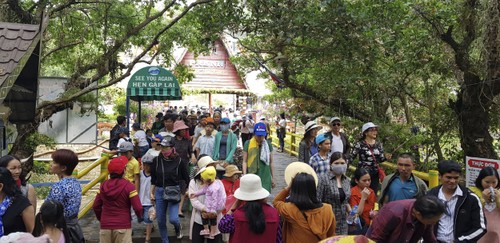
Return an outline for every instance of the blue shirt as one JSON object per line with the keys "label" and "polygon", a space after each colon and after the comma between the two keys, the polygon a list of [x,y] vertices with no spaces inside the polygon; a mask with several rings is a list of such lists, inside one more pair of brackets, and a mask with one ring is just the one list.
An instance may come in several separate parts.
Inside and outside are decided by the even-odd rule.
{"label": "blue shirt", "polygon": [[404,182],[402,182],[400,177],[399,175],[395,175],[395,179],[391,182],[389,186],[387,195],[390,202],[399,200],[412,199],[416,196],[418,190],[412,174],[409,179],[408,179]]}
{"label": "blue shirt", "polygon": [[330,156],[327,152],[327,157],[328,158],[324,159],[319,155],[319,152],[318,152],[311,157],[309,161],[309,165],[314,169],[318,176],[322,175],[323,174],[327,174],[330,168],[330,163],[329,165],[330,160]]}
{"label": "blue shirt", "polygon": [[70,177],[65,177],[58,182],[54,184],[50,191],[48,196],[47,196],[46,200],[54,200],[59,202],[63,205],[64,209],[64,217],[67,219],[71,219],[77,217],[80,208],[82,191],[79,183],[76,178]]}

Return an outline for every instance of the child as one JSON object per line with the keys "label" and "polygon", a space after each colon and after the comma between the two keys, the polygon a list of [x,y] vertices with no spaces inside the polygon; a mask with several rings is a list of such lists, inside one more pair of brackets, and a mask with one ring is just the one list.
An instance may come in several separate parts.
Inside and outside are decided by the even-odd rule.
{"label": "child", "polygon": [[204,128],[205,128],[205,134],[200,136],[197,141],[195,145],[195,152],[197,157],[202,154],[212,155],[214,149],[215,135],[213,135],[213,133],[215,125],[213,122],[207,122]]}
{"label": "child", "polygon": [[[129,132],[127,128],[123,127],[119,128],[118,128],[116,132],[118,135],[119,139],[117,144],[117,148],[119,148],[122,143],[125,142],[129,142],[133,141],[127,136],[129,136]],[[103,152],[106,153],[115,155],[118,154],[118,149],[108,150],[109,149],[104,149]]]}
{"label": "child", "polygon": [[33,236],[37,237],[45,234],[55,243],[64,243],[69,237],[64,216],[64,210],[63,205],[59,202],[52,200],[48,200],[43,203],[38,214],[36,215],[35,220],[35,227],[33,231]]}
{"label": "child", "polygon": [[204,236],[209,239],[214,239],[216,234],[217,224],[216,212],[224,208],[225,204],[225,196],[220,193],[221,182],[216,182],[216,170],[213,166],[209,166],[204,168],[200,171],[202,179],[207,186],[201,190],[189,196],[192,198],[194,198],[200,195],[205,195],[205,199],[204,201],[207,211],[210,216],[204,217],[202,215],[202,221],[204,228],[199,234]]}
{"label": "child", "polygon": [[146,226],[146,235],[145,237],[146,243],[150,243],[152,229],[153,225],[152,226],[152,221],[149,217],[149,210],[153,205],[151,201],[150,195],[151,187],[151,170],[150,166],[152,165],[154,157],[149,154],[147,154],[142,157],[143,169],[140,174],[140,190],[139,194],[140,200],[142,204],[143,210],[143,219]]}
{"label": "child", "polygon": [[130,211],[131,206],[132,206],[138,218],[142,219],[142,206],[135,185],[123,178],[124,173],[128,159],[124,156],[120,156],[109,161],[108,170],[110,174],[110,179],[102,183],[99,191],[95,198],[93,208],[97,218],[100,222],[100,242],[132,242],[131,216]]}
{"label": "child", "polygon": [[227,210],[229,210],[234,202],[235,202],[234,193],[239,187],[240,185],[240,181],[239,179],[242,173],[242,171],[240,171],[236,165],[228,165],[225,169],[225,174],[222,176],[224,177],[221,181],[224,186],[224,187],[226,194],[226,204],[225,208],[222,213],[226,214]]}

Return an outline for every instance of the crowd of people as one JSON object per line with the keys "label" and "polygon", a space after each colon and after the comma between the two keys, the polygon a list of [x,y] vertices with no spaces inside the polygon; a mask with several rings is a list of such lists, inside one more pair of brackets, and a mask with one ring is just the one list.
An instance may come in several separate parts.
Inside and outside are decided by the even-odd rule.
{"label": "crowd of people", "polygon": [[[422,239],[426,242],[500,242],[500,228],[494,226],[500,221],[500,179],[496,168],[486,167],[479,173],[474,187],[467,188],[459,184],[463,168],[455,161],[439,161],[438,168],[441,185],[429,190],[425,182],[413,174],[416,162],[411,154],[402,153],[396,156],[397,171],[387,176],[379,164],[392,158],[385,153],[382,144],[377,140],[378,126],[370,122],[363,125],[361,139],[352,144],[342,130],[340,117],[331,118],[328,133],[318,133],[322,127],[312,121],[305,123],[305,133],[299,148],[299,161],[286,166],[284,178],[278,178],[274,167],[273,148],[268,137],[271,128],[266,118],[254,121],[252,115],[246,114],[245,120],[231,119],[217,111],[213,114],[158,113],[151,129],[134,122],[132,137],[127,130],[125,117],[119,116],[111,134],[109,153],[116,155],[108,164],[109,179],[102,183],[94,202],[93,209],[100,224],[100,242],[132,242],[132,220],[145,223],[145,240],[150,243],[155,219],[162,242],[169,242],[167,219],[178,239],[183,238],[182,221],[187,200],[192,206],[189,222],[189,239],[194,243],[229,242],[335,242],[342,239],[354,242],[418,242]],[[35,217],[36,196],[32,187],[22,175],[19,158],[8,156],[0,158],[0,235],[10,239],[19,239],[18,232],[32,233],[32,236],[50,238],[54,242],[84,242],[83,234],[78,224],[77,216],[81,200],[81,184],[71,175],[79,159],[72,150],[60,149],[52,154],[51,171],[61,179],[52,188],[40,211]],[[277,124],[278,138],[284,139],[286,132],[286,118],[282,116]],[[357,166],[351,178],[346,173],[349,164]],[[279,190],[273,201],[267,201],[272,190]],[[275,188],[278,180],[287,182],[285,188]],[[235,155],[239,148],[242,152],[241,165]]]}

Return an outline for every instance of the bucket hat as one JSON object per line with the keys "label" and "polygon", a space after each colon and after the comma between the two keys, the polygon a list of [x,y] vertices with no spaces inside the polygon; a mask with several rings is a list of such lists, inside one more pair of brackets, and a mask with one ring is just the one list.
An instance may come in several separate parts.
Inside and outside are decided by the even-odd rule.
{"label": "bucket hat", "polygon": [[179,120],[175,121],[174,123],[172,132],[174,133],[180,130],[189,129],[189,127],[183,122],[185,121]]}
{"label": "bucket hat", "polygon": [[242,174],[242,170],[241,172],[236,165],[228,165],[225,169],[225,174],[222,176],[226,177],[230,177],[234,175],[235,174]]}
{"label": "bucket hat", "polygon": [[378,125],[376,125],[372,122],[367,122],[369,123],[365,123],[362,127],[362,133],[363,133],[367,130],[371,128],[378,127]]}
{"label": "bucket hat", "polygon": [[316,186],[318,185],[318,178],[316,173],[312,167],[308,164],[303,162],[294,162],[289,164],[286,168],[284,173],[285,177],[285,181],[288,186],[292,183],[291,182],[295,176],[299,173],[306,173],[312,175],[314,178]]}
{"label": "bucket hat", "polygon": [[245,201],[251,201],[260,200],[268,197],[271,194],[267,190],[263,188],[260,177],[254,174],[246,174],[241,177],[240,182],[240,187],[235,191],[234,196],[236,198]]}

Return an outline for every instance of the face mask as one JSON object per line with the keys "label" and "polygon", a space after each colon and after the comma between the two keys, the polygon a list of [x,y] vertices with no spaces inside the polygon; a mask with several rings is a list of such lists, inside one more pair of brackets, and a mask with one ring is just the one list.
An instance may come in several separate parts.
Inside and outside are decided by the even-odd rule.
{"label": "face mask", "polygon": [[175,153],[175,149],[173,146],[169,151],[165,152],[163,151],[161,152],[162,154],[165,158],[169,158],[171,155]]}
{"label": "face mask", "polygon": [[331,170],[334,174],[338,175],[345,174],[347,169],[347,164],[332,164],[331,166]]}
{"label": "face mask", "polygon": [[229,124],[221,124],[220,127],[221,131],[225,132],[229,130],[230,126]]}

